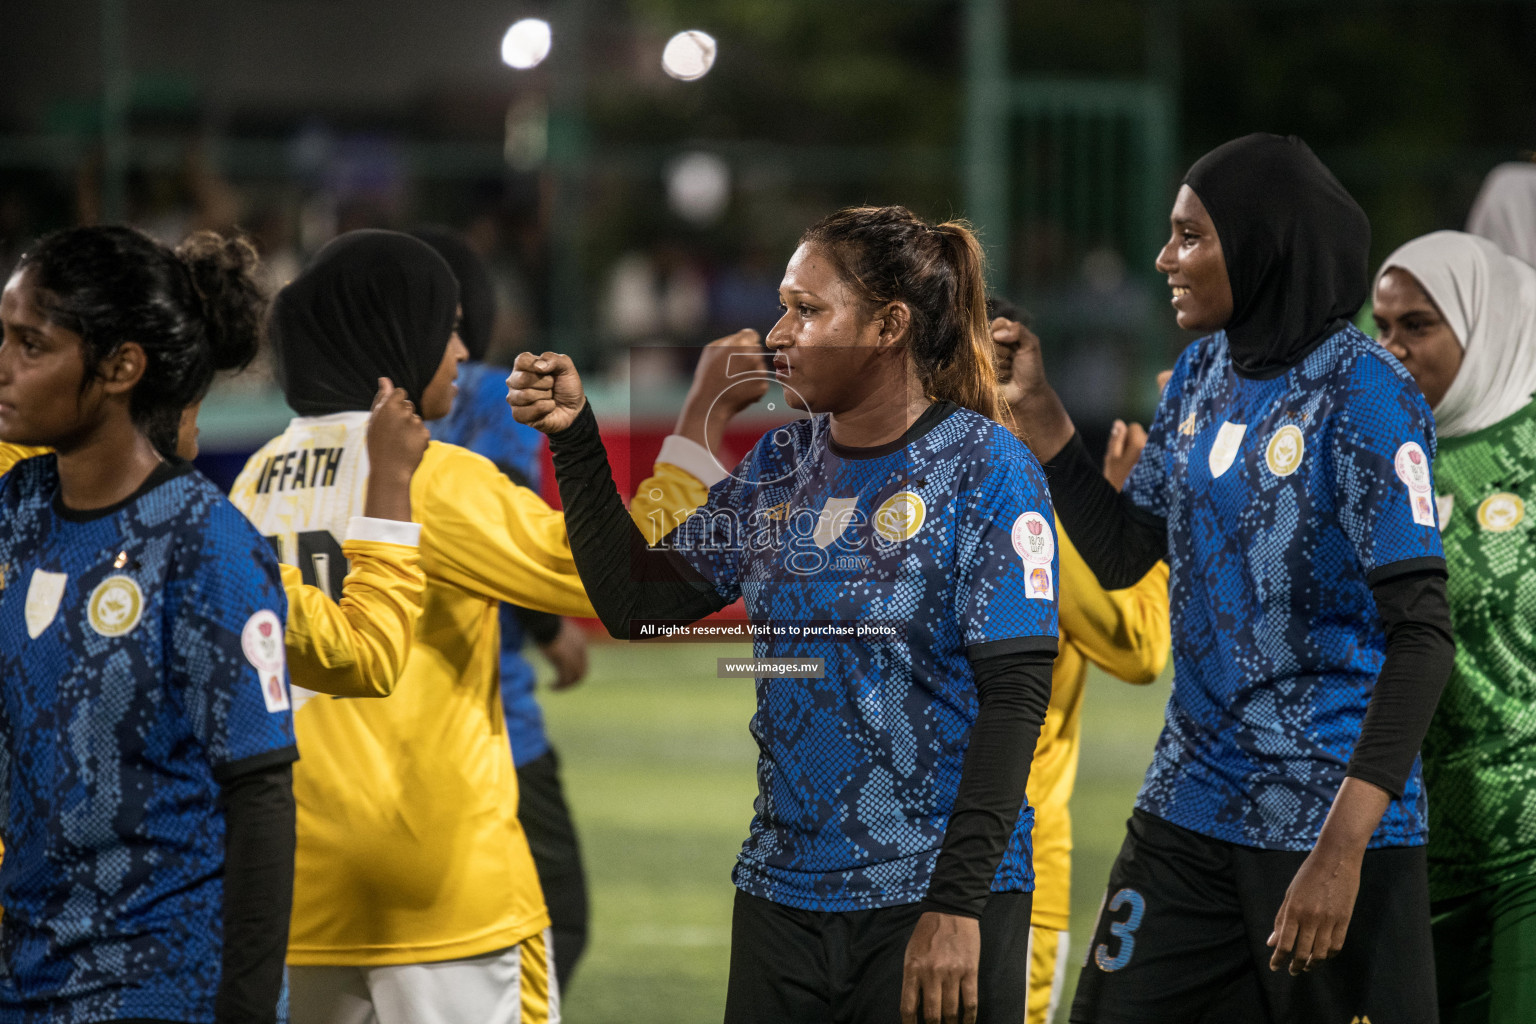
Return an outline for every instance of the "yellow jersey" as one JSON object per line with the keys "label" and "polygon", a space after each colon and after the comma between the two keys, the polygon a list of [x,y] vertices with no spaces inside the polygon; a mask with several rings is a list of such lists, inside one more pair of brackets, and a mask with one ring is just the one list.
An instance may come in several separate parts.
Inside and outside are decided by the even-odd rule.
{"label": "yellow jersey", "polygon": [[[549,921],[518,813],[517,784],[500,704],[498,603],[508,602],[561,615],[593,616],[571,555],[563,517],[528,489],[514,485],[488,459],[462,448],[433,441],[412,479],[412,517],[421,524],[421,564],[427,579],[422,615],[394,695],[382,701],[321,698],[295,692],[295,726],[302,758],[295,769],[298,835],[289,962],[296,965],[390,965],[463,958],[509,947],[542,930]],[[299,418],[249,460],[230,496],[263,533],[277,538],[285,561],[325,553],[331,536],[360,508],[367,475],[366,412]],[[676,472],[644,482],[633,513],[642,525],[658,507],[697,507],[706,491],[696,479]]]}
{"label": "yellow jersey", "polygon": [[1105,591],[1057,523],[1060,564],[1059,618],[1060,644],[1052,675],[1052,693],[1032,764],[1027,791],[1030,804],[1034,807],[1033,862],[1036,876],[1031,925],[1059,932],[1069,929],[1072,834],[1069,802],[1075,785],[1079,757],[1080,715],[1088,663],[1129,683],[1146,684],[1157,678],[1168,661],[1170,642],[1166,564],[1161,562],[1135,585],[1119,590]]}

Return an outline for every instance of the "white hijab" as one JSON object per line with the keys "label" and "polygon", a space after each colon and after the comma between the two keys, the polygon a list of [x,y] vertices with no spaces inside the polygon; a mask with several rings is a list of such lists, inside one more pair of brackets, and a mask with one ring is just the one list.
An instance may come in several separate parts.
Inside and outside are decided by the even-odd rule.
{"label": "white hijab", "polygon": [[1469,214],[1466,231],[1492,241],[1508,254],[1536,265],[1536,163],[1506,163],[1496,167],[1487,176]]}
{"label": "white hijab", "polygon": [[1462,436],[1498,423],[1526,406],[1536,390],[1536,268],[1508,255],[1487,239],[1455,231],[1439,231],[1418,238],[1398,248],[1384,261],[1376,280],[1390,268],[1401,268],[1412,275],[1438,307],[1465,353],[1458,373],[1434,411],[1439,436]]}

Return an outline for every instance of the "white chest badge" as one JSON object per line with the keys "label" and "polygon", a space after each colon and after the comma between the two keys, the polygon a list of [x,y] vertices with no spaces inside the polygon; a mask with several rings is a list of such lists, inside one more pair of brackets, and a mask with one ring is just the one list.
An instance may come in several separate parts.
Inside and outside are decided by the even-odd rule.
{"label": "white chest badge", "polygon": [[1428,457],[1419,443],[1410,441],[1400,446],[1394,458],[1394,467],[1397,475],[1408,489],[1413,521],[1418,525],[1435,526],[1434,507],[1431,502],[1432,488]]}
{"label": "white chest badge", "polygon": [[87,617],[92,628],[99,634],[106,637],[119,637],[131,631],[139,622],[142,615],[144,602],[142,591],[133,579],[125,575],[114,575],[100,582],[92,592],[87,604]]}
{"label": "white chest badge", "polygon": [[1247,425],[1234,423],[1227,421],[1220,427],[1209,452],[1208,463],[1213,478],[1217,478],[1224,474],[1232,465],[1247,430]]}
{"label": "white chest badge", "polygon": [[818,548],[825,549],[835,542],[845,531],[854,518],[858,500],[857,496],[850,498],[829,498],[821,511],[813,536],[813,542]]}
{"label": "white chest badge", "polygon": [[1272,473],[1278,476],[1287,476],[1295,472],[1302,462],[1305,452],[1304,436],[1299,428],[1293,424],[1287,424],[1278,429],[1271,437],[1267,445],[1265,454],[1266,464]]}
{"label": "white chest badge", "polygon": [[899,543],[911,539],[923,525],[926,517],[926,505],[919,495],[911,491],[901,491],[891,496],[880,505],[875,515],[874,526],[877,533],[888,542]]}
{"label": "white chest badge", "polygon": [[24,616],[29,638],[36,639],[56,617],[68,578],[67,574],[35,569],[30,580],[24,604]]}
{"label": "white chest badge", "polygon": [[282,624],[273,610],[263,609],[251,614],[241,631],[241,647],[248,661],[257,671],[266,708],[271,713],[290,709],[288,692],[283,679],[285,660],[285,642]]}
{"label": "white chest badge", "polygon": [[1525,513],[1524,501],[1518,495],[1507,492],[1497,492],[1486,498],[1479,506],[1477,513],[1478,524],[1485,530],[1491,532],[1506,532],[1515,528],[1523,520]]}

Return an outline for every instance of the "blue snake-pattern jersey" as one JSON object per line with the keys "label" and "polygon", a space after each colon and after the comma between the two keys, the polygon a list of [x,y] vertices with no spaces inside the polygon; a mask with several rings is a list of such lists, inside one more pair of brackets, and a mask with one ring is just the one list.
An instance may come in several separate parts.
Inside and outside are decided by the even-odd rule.
{"label": "blue snake-pattern jersey", "polygon": [[[975,413],[951,407],[930,412],[926,434],[883,449],[848,450],[831,443],[829,417],[800,420],[766,435],[732,475],[712,487],[707,504],[664,542],[682,553],[728,602],[741,596],[756,630],[756,657],[823,660],[825,678],[758,678],[751,731],[760,748],[756,812],[733,875],[736,885],[749,894],[806,910],[845,911],[913,903],[924,899],[960,780],[962,761],[979,705],[967,649],[995,653],[1055,646],[1057,565],[1052,515],[1042,471],[1028,450],[1001,426]],[[1033,886],[1029,838],[1034,811],[1023,804],[991,889],[1028,892]]]}
{"label": "blue snake-pattern jersey", "polygon": [[[506,376],[512,371],[480,362],[461,363],[457,380],[459,392],[449,416],[430,424],[432,439],[465,447],[490,459],[507,476],[536,490],[540,488],[546,437],[534,428],[515,422],[506,404]],[[501,629],[500,686],[504,712],[515,767],[521,767],[549,752],[542,711],[536,697],[536,672],[522,652],[526,636],[513,606],[504,604],[498,609]]]}
{"label": "blue snake-pattern jersey", "polygon": [[[1336,333],[1285,374],[1268,380],[1243,379],[1232,368],[1224,332],[1196,342],[1181,355],[1126,491],[1137,505],[1167,520],[1174,683],[1166,720],[1136,806],[1169,822],[1214,838],[1252,847],[1297,851],[1311,849],[1340,786],[1385,654],[1385,636],[1369,585],[1402,572],[1444,566],[1429,467],[1435,445],[1432,416],[1412,378],[1386,350],[1351,326]],[[1392,802],[1371,841],[1372,847],[1421,845],[1427,840],[1426,801],[1417,759],[1402,798]]]}
{"label": "blue snake-pattern jersey", "polygon": [[55,512],[58,477],[54,455],[25,459],[0,480],[0,829],[6,847],[0,870],[0,1024],[75,1024],[132,1017],[210,1023],[221,973],[225,830],[219,781],[296,758],[282,649],[286,602],[272,548],[213,486],[190,468],[99,518],[78,522]]}

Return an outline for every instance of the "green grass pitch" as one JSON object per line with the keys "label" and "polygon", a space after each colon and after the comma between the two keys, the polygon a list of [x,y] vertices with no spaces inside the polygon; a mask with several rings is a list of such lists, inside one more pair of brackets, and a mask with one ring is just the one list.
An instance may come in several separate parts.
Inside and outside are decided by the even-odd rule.
{"label": "green grass pitch", "polygon": [[[746,728],[754,707],[751,682],[715,679],[716,657],[750,654],[748,647],[693,644],[593,644],[591,676],[577,690],[542,696],[551,736],[561,755],[566,789],[584,845],[592,900],[592,929],[587,954],[564,1005],[570,1024],[716,1024],[723,1013],[732,895],[730,869],[751,817],[756,749]],[[1147,687],[1130,687],[1095,671],[1087,682],[1080,770],[1075,803],[1072,967],[1059,1020],[1063,1020],[1092,919],[1155,739],[1167,693],[1166,679]]]}

